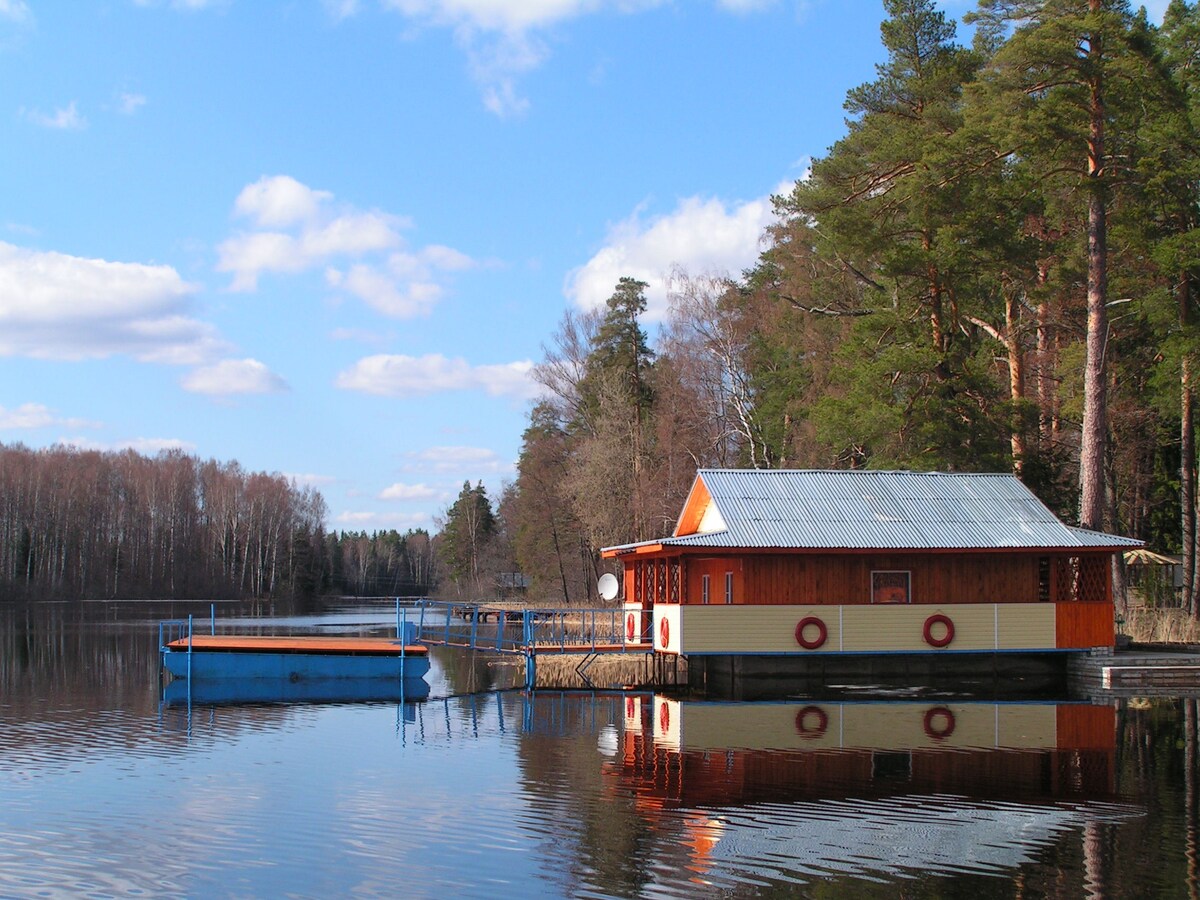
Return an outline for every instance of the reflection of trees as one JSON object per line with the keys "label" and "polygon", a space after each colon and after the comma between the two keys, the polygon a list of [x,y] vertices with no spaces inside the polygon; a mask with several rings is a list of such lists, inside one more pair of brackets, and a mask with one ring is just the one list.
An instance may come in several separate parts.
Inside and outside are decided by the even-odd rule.
{"label": "reflection of trees", "polygon": [[1170,700],[1129,701],[1119,719],[1117,740],[1118,784],[1124,794],[1147,798],[1148,815],[1114,830],[1110,825],[1104,855],[1108,859],[1109,894],[1134,896],[1145,891],[1147,885],[1178,884],[1184,897],[1200,897],[1196,858],[1198,815],[1197,775],[1197,701],[1193,699]]}
{"label": "reflection of trees", "polygon": [[557,695],[547,692],[535,694],[518,751],[525,792],[540,804],[559,809],[560,828],[544,850],[561,868],[562,876],[574,895],[587,885],[614,896],[640,896],[658,866],[676,864],[665,858],[661,837],[656,834],[662,823],[640,811],[632,792],[605,767],[598,741],[601,730],[617,720],[619,698],[584,699],[581,695]]}

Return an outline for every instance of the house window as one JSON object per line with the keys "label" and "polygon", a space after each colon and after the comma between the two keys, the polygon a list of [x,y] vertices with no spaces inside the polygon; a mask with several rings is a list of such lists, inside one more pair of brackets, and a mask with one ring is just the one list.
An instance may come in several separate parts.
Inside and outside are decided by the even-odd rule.
{"label": "house window", "polygon": [[899,603],[909,603],[911,599],[911,571],[882,570],[871,572],[871,602],[892,604]]}
{"label": "house window", "polygon": [[707,605],[710,603],[710,588],[711,576],[707,574],[702,575],[702,604]]}
{"label": "house window", "polygon": [[733,572],[725,572],[725,604],[733,604]]}

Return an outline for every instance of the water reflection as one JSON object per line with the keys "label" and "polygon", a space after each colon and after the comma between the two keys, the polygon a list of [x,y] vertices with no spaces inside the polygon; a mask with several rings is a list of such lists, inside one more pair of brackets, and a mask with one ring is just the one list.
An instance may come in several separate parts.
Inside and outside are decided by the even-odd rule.
{"label": "water reflection", "polygon": [[[1145,814],[1141,806],[1117,801],[1115,790],[1116,718],[1113,708],[1072,704],[908,703],[705,703],[650,696],[624,698],[624,728],[620,761],[612,764],[632,791],[639,814],[655,828],[671,829],[673,840],[688,850],[687,870],[700,877],[769,878],[801,884],[836,874],[872,878],[1014,872],[1069,833],[1081,834],[1096,824],[1122,824]],[[663,817],[664,810],[683,810],[683,816]]]}
{"label": "water reflection", "polygon": [[[648,694],[501,691],[507,673],[484,657],[437,652],[427,699],[320,697],[197,698],[177,707],[159,691],[155,621],[179,611],[40,609],[31,614],[0,607],[0,895],[339,896],[355,893],[419,896],[896,896],[1195,896],[1199,722],[1195,701],[1147,701],[1119,707],[1060,703],[976,703],[956,698],[715,703]],[[360,627],[345,617],[329,627]]]}

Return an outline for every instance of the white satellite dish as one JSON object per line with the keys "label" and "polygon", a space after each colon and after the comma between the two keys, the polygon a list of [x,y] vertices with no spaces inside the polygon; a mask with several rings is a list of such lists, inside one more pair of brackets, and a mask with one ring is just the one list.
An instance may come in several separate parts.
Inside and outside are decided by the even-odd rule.
{"label": "white satellite dish", "polygon": [[598,585],[598,592],[600,597],[606,601],[611,601],[618,595],[619,585],[617,578],[612,573],[606,573],[599,578]]}

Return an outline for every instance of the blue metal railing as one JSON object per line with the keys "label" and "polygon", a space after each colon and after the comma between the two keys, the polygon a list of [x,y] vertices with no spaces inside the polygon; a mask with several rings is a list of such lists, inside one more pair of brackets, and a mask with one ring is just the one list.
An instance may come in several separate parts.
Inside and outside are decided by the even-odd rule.
{"label": "blue metal railing", "polygon": [[618,608],[562,609],[538,608],[517,609],[479,604],[433,601],[421,601],[417,640],[474,649],[523,654],[529,649],[583,652],[595,652],[625,647],[624,610]]}

